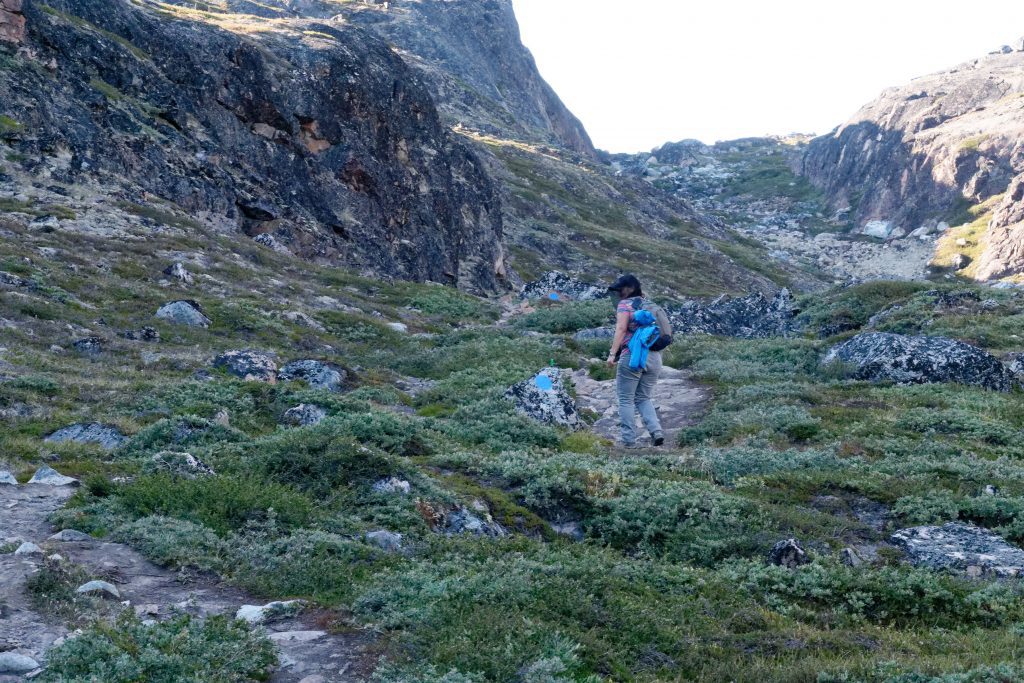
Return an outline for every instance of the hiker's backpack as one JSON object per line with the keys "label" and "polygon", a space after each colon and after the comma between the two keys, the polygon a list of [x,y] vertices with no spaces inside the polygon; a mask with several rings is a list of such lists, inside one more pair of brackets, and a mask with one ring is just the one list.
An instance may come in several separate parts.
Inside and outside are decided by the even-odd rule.
{"label": "hiker's backpack", "polygon": [[655,343],[650,347],[650,351],[660,351],[668,347],[672,342],[673,329],[666,313],[659,305],[649,300],[639,297],[632,299],[632,308],[636,311],[643,310],[651,313],[654,317],[659,330],[659,337]]}

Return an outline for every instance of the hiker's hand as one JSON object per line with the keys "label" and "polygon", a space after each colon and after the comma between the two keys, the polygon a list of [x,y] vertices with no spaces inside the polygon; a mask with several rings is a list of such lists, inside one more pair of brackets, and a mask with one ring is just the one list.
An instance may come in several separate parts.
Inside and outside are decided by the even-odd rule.
{"label": "hiker's hand", "polygon": [[613,355],[609,355],[607,359],[607,365],[610,367],[614,367],[616,363],[615,358]]}

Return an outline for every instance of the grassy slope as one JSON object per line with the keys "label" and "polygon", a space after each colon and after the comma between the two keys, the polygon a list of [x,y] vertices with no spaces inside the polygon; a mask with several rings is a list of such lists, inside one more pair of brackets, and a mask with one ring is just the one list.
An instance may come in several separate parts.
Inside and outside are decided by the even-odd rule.
{"label": "grassy slope", "polygon": [[724,292],[746,293],[753,289],[769,289],[789,284],[791,275],[773,264],[759,244],[743,239],[725,226],[712,225],[698,218],[692,209],[643,182],[612,176],[606,167],[575,161],[555,151],[522,143],[477,135],[472,137],[492,159],[492,167],[506,188],[506,235],[516,270],[527,280],[553,268],[568,269],[593,279],[606,279],[628,271],[635,272],[665,296],[713,296]]}
{"label": "grassy slope", "polygon": [[[816,367],[826,343],[810,339],[758,341],[689,340],[674,347],[673,363],[691,367],[717,390],[713,409],[677,450],[626,457],[593,438],[572,437],[515,417],[500,397],[504,387],[551,362],[571,366],[600,349],[576,349],[557,335],[529,336],[482,326],[498,314],[493,306],[437,287],[375,282],[301,263],[245,242],[174,223],[170,206],[162,224],[151,217],[132,228],[146,241],[100,239],[75,232],[29,230],[20,217],[6,218],[0,268],[34,283],[0,292],[4,361],[0,406],[9,410],[0,450],[22,478],[45,452],[58,454],[57,467],[87,482],[60,523],[127,540],[160,562],[208,568],[268,598],[306,596],[335,611],[336,626],[371,625],[389,636],[381,642],[392,664],[382,675],[393,680],[723,680],[750,681],[885,680],[899,671],[954,672],[1020,658],[1024,599],[1015,586],[964,582],[886,561],[858,571],[840,567],[833,552],[848,544],[876,541],[881,535],[841,510],[864,499],[893,507],[901,523],[964,517],[1024,540],[1024,471],[1019,436],[1024,419],[1019,397],[956,387],[875,387],[838,380]],[[315,356],[355,367],[360,388],[339,398],[295,386],[192,380],[216,352],[241,346],[276,351],[283,360]],[[1001,309],[934,312],[919,300],[891,323],[959,334],[1003,350],[1020,348],[1013,329],[1023,303],[1014,294],[996,293]],[[515,534],[502,540],[449,537],[430,530],[430,512],[480,500]],[[76,419],[117,423],[134,438],[112,457],[87,446],[44,446],[41,436]],[[864,317],[915,293],[898,288],[881,293],[839,294],[819,301],[809,314],[820,323],[838,315]],[[211,481],[173,480],[147,471],[151,454],[167,448],[195,453],[220,473]],[[208,331],[173,328],[151,318],[158,304],[173,298],[197,298],[215,322]],[[774,540],[800,537],[815,553],[815,563],[795,573],[765,567],[760,558]],[[280,413],[299,402],[319,402],[332,416],[316,428],[277,429]],[[199,286],[185,290],[159,282],[170,253],[192,253]],[[381,527],[405,533],[408,554],[388,555],[361,540],[363,532]],[[86,329],[107,339],[108,351],[94,359],[66,350]],[[372,492],[372,483],[389,475],[407,478],[415,491],[407,499]],[[396,373],[437,380],[436,387],[414,399],[395,388]],[[120,340],[115,332],[148,324],[159,327],[164,339],[159,345]],[[545,519],[577,519],[588,541],[575,544],[554,534]],[[327,330],[320,333],[278,317],[289,309],[307,312]],[[387,328],[373,311],[435,336],[402,335]],[[332,296],[363,313],[320,309],[319,296]],[[978,495],[989,482],[1003,491],[995,508]],[[223,408],[231,415],[231,429],[209,422]],[[845,310],[859,299],[871,302],[865,310]],[[112,476],[128,474],[130,483],[112,484]],[[593,310],[576,317],[590,325]]]}

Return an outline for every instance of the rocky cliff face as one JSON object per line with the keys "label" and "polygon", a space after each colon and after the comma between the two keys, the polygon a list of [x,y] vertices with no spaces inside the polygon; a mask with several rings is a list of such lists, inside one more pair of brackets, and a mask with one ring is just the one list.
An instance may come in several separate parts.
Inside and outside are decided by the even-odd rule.
{"label": "rocky cliff face", "polygon": [[927,232],[946,222],[954,225],[967,206],[977,205],[1005,192],[1015,177],[1024,173],[1024,52],[1019,45],[936,74],[914,80],[906,86],[889,89],[830,134],[811,141],[802,162],[802,172],[810,181],[825,191],[833,209],[850,214],[858,231],[882,238],[901,237],[913,231]]}
{"label": "rocky cliff face", "polygon": [[453,125],[460,125],[489,134],[554,145],[594,159],[597,154],[584,127],[541,76],[530,52],[523,46],[512,0],[352,0],[344,3],[336,0],[267,0],[258,3],[247,0],[227,0],[224,4],[233,11],[277,19],[297,16],[359,25],[380,36],[427,79],[444,118]]}
{"label": "rocky cliff face", "polygon": [[[541,76],[532,55],[523,45],[511,0],[396,0],[386,3],[370,3],[373,11],[350,11],[346,16],[381,33],[426,74],[433,84],[442,111],[453,121],[485,132],[556,145],[589,158],[596,158],[596,152],[584,127]],[[349,3],[345,7],[358,7],[359,3]]]}
{"label": "rocky cliff face", "polygon": [[24,40],[25,26],[25,21],[22,12],[22,0],[0,0],[0,41],[18,44]]}
{"label": "rocky cliff face", "polygon": [[[186,9],[187,5],[131,3],[124,0],[54,0],[48,5],[30,0],[21,8],[27,21],[26,46],[5,57],[0,72],[0,124],[24,171],[40,178],[70,184],[84,178],[99,179],[124,198],[143,202],[151,195],[254,236],[271,234],[271,242],[303,257],[416,280],[434,280],[484,292],[499,289],[504,272],[500,199],[475,153],[443,124],[424,80],[379,38],[356,26],[294,18],[270,21]],[[17,38],[17,2],[3,0],[1,31]]]}

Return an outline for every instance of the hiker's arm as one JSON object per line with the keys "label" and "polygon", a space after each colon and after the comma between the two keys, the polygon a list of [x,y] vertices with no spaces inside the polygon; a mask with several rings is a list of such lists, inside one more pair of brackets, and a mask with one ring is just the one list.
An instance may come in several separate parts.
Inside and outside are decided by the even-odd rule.
{"label": "hiker's arm", "polygon": [[629,324],[630,314],[626,312],[617,313],[615,332],[608,359],[608,365],[614,365],[619,350],[622,345]]}

